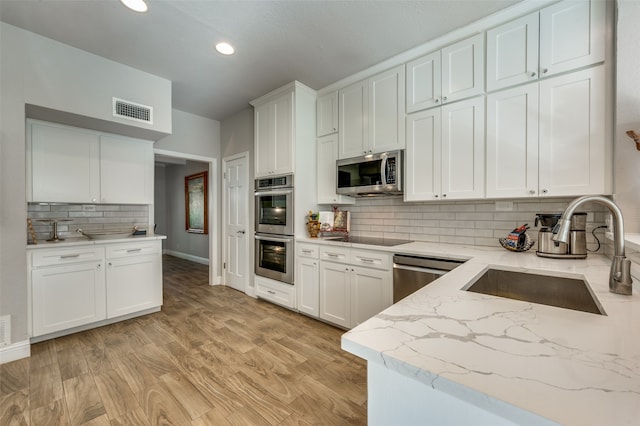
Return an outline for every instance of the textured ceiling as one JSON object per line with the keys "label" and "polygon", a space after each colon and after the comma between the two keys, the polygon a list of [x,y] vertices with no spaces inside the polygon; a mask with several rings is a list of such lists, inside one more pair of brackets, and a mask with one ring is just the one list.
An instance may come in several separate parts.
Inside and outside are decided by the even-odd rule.
{"label": "textured ceiling", "polygon": [[[398,54],[516,3],[521,0],[458,0],[310,1],[149,0],[149,13],[141,14],[129,11],[116,0],[0,0],[0,20],[98,55],[171,80],[173,84],[173,107],[190,113],[221,120],[248,106],[248,102],[295,79],[317,90]],[[227,58],[214,52],[213,45],[220,41],[227,41],[234,45],[237,53]]]}

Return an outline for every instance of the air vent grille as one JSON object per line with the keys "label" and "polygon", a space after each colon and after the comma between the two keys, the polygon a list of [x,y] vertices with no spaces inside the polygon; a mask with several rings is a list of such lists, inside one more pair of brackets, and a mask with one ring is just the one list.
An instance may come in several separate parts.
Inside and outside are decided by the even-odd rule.
{"label": "air vent grille", "polygon": [[113,98],[113,113],[114,117],[118,117],[150,124],[153,124],[153,108],[151,107],[116,98]]}

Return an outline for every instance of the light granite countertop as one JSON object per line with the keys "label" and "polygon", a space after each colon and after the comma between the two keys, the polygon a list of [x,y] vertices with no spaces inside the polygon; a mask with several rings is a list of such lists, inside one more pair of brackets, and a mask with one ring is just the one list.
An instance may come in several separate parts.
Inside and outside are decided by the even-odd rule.
{"label": "light granite countertop", "polygon": [[[636,279],[633,296],[616,295],[608,292],[609,258],[591,254],[584,260],[558,260],[537,257],[534,252],[516,253],[497,248],[415,242],[393,247],[374,247],[379,250],[397,253],[442,256],[469,260],[464,264],[343,335],[342,348],[371,362],[381,363],[387,368],[487,410],[494,410],[493,398],[561,424],[573,425],[638,424],[640,417],[640,298]],[[565,277],[584,278],[606,312],[605,316],[463,291],[489,267]],[[308,239],[301,241],[329,244],[335,243]]]}
{"label": "light granite countertop", "polygon": [[100,239],[92,240],[86,237],[71,237],[59,242],[40,242],[37,244],[27,244],[27,250],[44,249],[58,248],[73,247],[85,245],[94,245],[119,243],[154,240],[160,240],[168,238],[165,235],[155,234],[149,235],[138,235],[136,236],[132,235],[128,237],[107,239]]}

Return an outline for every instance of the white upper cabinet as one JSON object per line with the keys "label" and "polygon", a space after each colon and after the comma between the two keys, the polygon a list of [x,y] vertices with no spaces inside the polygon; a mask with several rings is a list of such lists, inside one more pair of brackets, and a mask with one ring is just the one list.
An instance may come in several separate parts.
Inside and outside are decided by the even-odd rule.
{"label": "white upper cabinet", "polygon": [[604,61],[606,37],[605,7],[607,2],[600,0],[593,0],[589,1],[566,1],[548,7],[540,11],[540,72],[541,76],[551,75]]}
{"label": "white upper cabinet", "polygon": [[478,95],[484,93],[484,34],[482,33],[467,39],[446,47],[442,49],[442,101],[446,103]]}
{"label": "white upper cabinet", "polygon": [[486,150],[487,154],[486,167],[486,195],[490,198],[512,198],[532,196],[538,196],[538,82],[527,85],[509,89],[487,95],[487,131]]}
{"label": "white upper cabinet", "polygon": [[484,125],[485,119],[485,97],[478,97],[442,107],[442,198],[449,199],[471,199],[484,198],[485,181],[484,177],[485,155],[484,157],[485,145]]}
{"label": "white upper cabinet", "polygon": [[404,64],[363,81],[351,85],[339,91],[339,155],[340,159],[404,148],[405,140],[405,79]]}
{"label": "white upper cabinet", "polygon": [[558,3],[536,12],[487,31],[487,91],[493,91],[569,71],[604,61],[606,37],[605,38],[606,17],[605,10],[606,2],[597,0],[590,1],[567,1]]}
{"label": "white upper cabinet", "polygon": [[407,117],[406,185],[404,197],[405,201],[414,201],[470,199],[484,198],[484,97],[479,97],[412,114]]}
{"label": "white upper cabinet", "polygon": [[319,137],[339,132],[338,131],[338,92],[334,91],[318,98],[317,101],[316,119],[317,123],[317,136]]}
{"label": "white upper cabinet", "polygon": [[28,125],[27,150],[27,201],[39,202],[97,203],[100,199],[100,143],[98,133],[44,122],[30,121]]}
{"label": "white upper cabinet", "polygon": [[407,135],[405,160],[406,184],[404,195],[404,201],[419,201],[439,199],[441,192],[441,108],[433,108],[407,116]]}
{"label": "white upper cabinet", "polygon": [[407,106],[407,114],[440,105],[442,95],[441,72],[441,52],[437,51],[410,62],[406,64],[407,84],[406,92]]}
{"label": "white upper cabinet", "polygon": [[487,31],[487,91],[492,91],[538,79],[538,48],[539,14],[536,12]]}
{"label": "white upper cabinet", "polygon": [[407,112],[410,113],[437,106],[443,103],[451,102],[475,96],[484,93],[484,34],[477,35],[461,41],[407,63],[406,70],[407,83],[406,88]]}
{"label": "white upper cabinet", "polygon": [[605,110],[604,66],[593,68],[490,94],[487,98],[487,196],[493,198],[509,198],[535,196],[572,196],[610,193],[610,167],[611,159],[605,136],[606,123]]}
{"label": "white upper cabinet", "polygon": [[294,168],[294,152],[293,148],[294,128],[294,92],[293,87],[289,92],[263,104],[255,106],[254,116],[255,120],[255,152],[256,156],[255,167],[255,177],[261,177],[292,173]]}
{"label": "white upper cabinet", "polygon": [[129,204],[149,204],[153,202],[153,189],[154,169],[153,142],[149,141],[105,134],[99,132],[44,122],[30,120],[28,125],[27,152],[27,200],[33,202],[94,203]]}
{"label": "white upper cabinet", "polygon": [[126,138],[102,135],[100,139],[100,149],[101,203],[118,204],[132,204],[139,203],[148,204],[153,203],[154,171],[154,161],[153,146],[151,142]]}
{"label": "white upper cabinet", "polygon": [[539,179],[540,195],[557,196],[596,194],[610,193],[610,171],[611,157],[605,137],[606,122],[605,107],[605,73],[604,66],[600,66],[546,80],[540,82]]}
{"label": "white upper cabinet", "polygon": [[338,158],[338,134],[331,134],[317,139],[317,145],[317,204],[355,204],[355,198],[343,195],[336,194],[337,182],[336,184],[337,172],[336,162]]}

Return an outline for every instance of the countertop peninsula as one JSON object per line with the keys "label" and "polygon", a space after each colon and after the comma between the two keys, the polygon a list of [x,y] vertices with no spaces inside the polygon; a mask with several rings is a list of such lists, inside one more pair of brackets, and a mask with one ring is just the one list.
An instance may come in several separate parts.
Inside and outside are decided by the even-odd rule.
{"label": "countertop peninsula", "polygon": [[[393,247],[375,249],[397,253],[469,259],[466,263],[343,335],[342,344],[343,349],[393,372],[420,382],[435,389],[520,424],[518,413],[531,413],[556,423],[570,425],[637,424],[640,417],[640,297],[638,293],[638,279],[634,279],[634,292],[632,296],[615,295],[608,291],[610,260],[604,256],[591,254],[584,260],[548,259],[537,257],[534,252],[516,253],[497,248],[414,242]],[[469,292],[463,290],[490,267],[516,271],[585,279],[607,314],[600,315]],[[507,414],[498,412],[508,406]],[[316,241],[322,245],[334,242]]]}

